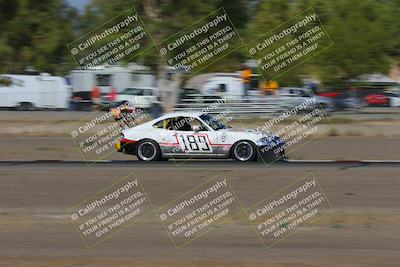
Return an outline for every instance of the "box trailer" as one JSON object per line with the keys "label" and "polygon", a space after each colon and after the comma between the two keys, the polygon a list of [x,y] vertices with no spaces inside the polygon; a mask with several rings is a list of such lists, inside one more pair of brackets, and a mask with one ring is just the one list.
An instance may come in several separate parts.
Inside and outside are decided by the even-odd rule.
{"label": "box trailer", "polygon": [[112,66],[87,69],[76,69],[71,71],[70,76],[71,84],[73,88],[73,93],[78,94],[84,92],[91,92],[96,85],[104,95],[110,92],[113,87],[118,93],[129,87],[152,87],[156,85],[156,76],[146,67],[134,64],[128,67]]}
{"label": "box trailer", "polygon": [[0,107],[7,108],[15,108],[23,110],[40,109],[67,109],[71,93],[71,87],[67,85],[66,81],[63,77],[51,76],[47,74],[33,75],[24,75],[4,74],[0,76]]}

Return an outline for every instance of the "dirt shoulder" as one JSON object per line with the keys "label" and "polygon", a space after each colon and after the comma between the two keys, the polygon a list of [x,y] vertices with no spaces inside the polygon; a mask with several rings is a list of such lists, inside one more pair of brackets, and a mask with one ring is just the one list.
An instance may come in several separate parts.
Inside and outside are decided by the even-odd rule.
{"label": "dirt shoulder", "polygon": [[[325,119],[318,124],[318,130],[316,134],[310,136],[303,145],[290,149],[288,156],[293,159],[324,159],[343,160],[372,159],[381,160],[400,159],[400,155],[397,148],[400,141],[400,118],[396,112],[392,114],[339,114]],[[21,112],[1,111],[0,116],[0,148],[3,153],[0,156],[0,160],[36,160],[41,159],[45,160],[54,159],[81,160],[82,157],[72,139],[68,134],[68,129],[82,120],[93,114],[89,112],[59,112],[51,111]],[[267,119],[249,120],[240,119],[232,122],[232,127],[247,128],[255,128]],[[125,160],[134,159],[134,157],[120,154],[115,152],[110,154],[104,159],[119,160]],[[112,120],[105,122],[103,126],[111,125]]]}
{"label": "dirt shoulder", "polygon": [[[400,155],[398,151],[398,146],[400,139],[393,137],[370,137],[344,136],[336,137],[324,137],[316,138],[296,149],[288,153],[289,159],[311,160],[322,159],[345,160],[396,160],[400,159]],[[0,136],[0,149],[2,152],[0,155],[0,160],[83,160],[81,155],[78,149],[71,139],[67,137],[31,136],[13,136]],[[126,155],[113,151],[104,159],[113,160],[135,160],[135,156]]]}

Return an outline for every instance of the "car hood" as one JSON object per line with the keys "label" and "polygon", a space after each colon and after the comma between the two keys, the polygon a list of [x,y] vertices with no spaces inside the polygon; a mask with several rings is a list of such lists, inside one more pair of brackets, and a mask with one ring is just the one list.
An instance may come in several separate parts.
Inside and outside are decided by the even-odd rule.
{"label": "car hood", "polygon": [[222,129],[218,131],[220,132],[235,133],[241,134],[246,133],[248,134],[248,135],[260,138],[265,137],[275,137],[276,135],[270,132],[257,130],[256,129],[240,128],[230,128],[226,129]]}

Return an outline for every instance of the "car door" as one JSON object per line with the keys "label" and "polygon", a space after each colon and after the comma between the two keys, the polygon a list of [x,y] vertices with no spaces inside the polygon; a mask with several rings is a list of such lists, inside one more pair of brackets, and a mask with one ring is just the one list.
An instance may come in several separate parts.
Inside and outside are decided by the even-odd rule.
{"label": "car door", "polygon": [[139,88],[135,88],[134,94],[136,101],[136,107],[139,108],[145,108],[146,106],[146,102],[144,98],[143,91],[143,89]]}
{"label": "car door", "polygon": [[123,102],[128,102],[133,106],[136,104],[135,99],[133,95],[133,88],[125,88],[121,93],[117,94],[117,96],[116,101],[120,103]]}
{"label": "car door", "polygon": [[144,108],[150,108],[152,104],[153,103],[155,102],[155,98],[156,98],[153,94],[153,90],[149,88],[145,88],[144,90],[143,88],[143,101],[145,102],[144,104]]}
{"label": "car door", "polygon": [[180,117],[173,120],[173,124],[170,130],[175,139],[176,145],[172,153],[177,156],[181,157],[190,158],[195,157],[206,158],[210,158],[215,156],[217,151],[215,146],[213,145],[217,143],[217,136],[215,132],[206,125],[196,118],[188,116]]}
{"label": "car door", "polygon": [[175,131],[171,129],[172,125],[172,122],[173,118],[167,118],[156,122],[153,126],[153,130],[148,133],[148,138],[149,138],[156,141],[159,145],[163,155],[166,156],[174,155],[174,153],[178,152],[177,146],[179,146],[179,142],[178,144],[176,138],[174,135]]}

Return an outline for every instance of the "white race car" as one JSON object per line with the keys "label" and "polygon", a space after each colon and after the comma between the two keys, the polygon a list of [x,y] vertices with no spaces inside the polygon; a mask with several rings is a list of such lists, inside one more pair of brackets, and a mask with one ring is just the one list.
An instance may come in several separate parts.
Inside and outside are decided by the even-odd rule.
{"label": "white race car", "polygon": [[208,114],[199,114],[195,112],[172,112],[155,119],[134,127],[123,130],[121,134],[121,139],[116,145],[117,151],[129,154],[136,155],[139,160],[144,161],[152,161],[173,158],[177,159],[190,158],[232,158],[239,161],[250,161],[255,160],[259,157],[263,157],[268,160],[276,160],[285,157],[284,145],[284,141],[277,136],[271,133],[245,129],[233,129],[223,123],[223,122]]}

